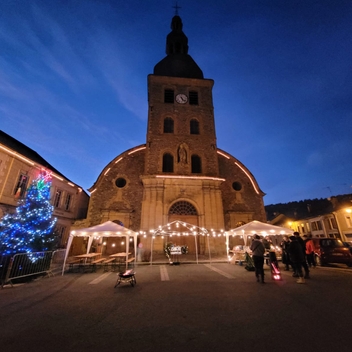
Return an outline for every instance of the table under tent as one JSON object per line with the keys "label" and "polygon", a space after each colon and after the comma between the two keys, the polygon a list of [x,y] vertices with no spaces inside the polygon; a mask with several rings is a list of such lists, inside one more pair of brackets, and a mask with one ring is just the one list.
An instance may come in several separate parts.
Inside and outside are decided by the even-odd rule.
{"label": "table under tent", "polygon": [[[233,263],[240,261],[244,261],[246,253],[250,252],[249,248],[254,234],[262,236],[267,240],[270,240],[271,250],[277,251],[277,256],[281,258],[281,251],[279,247],[284,235],[289,236],[293,235],[293,230],[288,228],[277,226],[255,220],[236,228],[226,231],[226,237],[228,252],[228,257],[230,262]],[[232,244],[230,243],[231,236],[234,240]]]}
{"label": "table under tent", "polygon": [[62,270],[62,276],[64,273],[66,264],[70,250],[72,244],[74,239],[78,237],[88,237],[88,242],[86,251],[86,255],[90,253],[92,245],[94,239],[101,238],[122,237],[126,237],[126,251],[125,249],[126,256],[125,261],[127,270],[129,260],[128,259],[129,254],[130,238],[132,238],[134,242],[134,262],[136,261],[137,247],[137,233],[116,223],[111,221],[108,221],[101,224],[87,228],[79,229],[71,231],[68,241],[67,247]]}
{"label": "table under tent", "polygon": [[195,262],[198,264],[199,260],[204,260],[207,256],[207,261],[211,262],[212,258],[211,259],[210,243],[209,239],[210,235],[206,229],[201,227],[178,220],[175,220],[163,226],[160,226],[151,232],[151,241],[150,246],[151,250],[150,263],[163,261],[173,265],[178,264],[181,262]]}

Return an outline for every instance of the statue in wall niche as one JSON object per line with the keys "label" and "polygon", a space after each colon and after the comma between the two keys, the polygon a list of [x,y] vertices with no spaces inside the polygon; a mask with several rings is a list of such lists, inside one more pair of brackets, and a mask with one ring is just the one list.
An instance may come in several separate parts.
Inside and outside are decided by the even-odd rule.
{"label": "statue in wall niche", "polygon": [[187,155],[186,146],[183,142],[179,147],[178,152],[178,162],[183,164],[187,164]]}

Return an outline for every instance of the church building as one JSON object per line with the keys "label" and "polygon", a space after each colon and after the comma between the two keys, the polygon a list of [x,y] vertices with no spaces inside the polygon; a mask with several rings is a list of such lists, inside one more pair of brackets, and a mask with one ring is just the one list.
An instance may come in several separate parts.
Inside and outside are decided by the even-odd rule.
{"label": "church building", "polygon": [[[205,78],[201,69],[188,53],[188,38],[184,33],[181,18],[176,14],[172,19],[171,30],[166,39],[166,56],[155,65],[153,73],[148,76],[148,119],[146,143],[128,150],[117,156],[105,167],[92,187],[87,219],[76,226],[85,227],[96,225],[109,220],[117,222],[128,228],[148,235],[139,239],[147,245],[147,238],[151,230],[178,220],[204,228],[215,234],[211,246],[215,251],[225,250],[224,239],[217,241],[217,234],[253,220],[266,221],[263,200],[263,193],[254,177],[244,164],[225,151],[217,148],[212,91],[214,80]],[[199,238],[198,251],[204,252],[207,242]],[[191,250],[194,246],[189,240],[188,244]],[[165,244],[160,243],[160,249]]]}

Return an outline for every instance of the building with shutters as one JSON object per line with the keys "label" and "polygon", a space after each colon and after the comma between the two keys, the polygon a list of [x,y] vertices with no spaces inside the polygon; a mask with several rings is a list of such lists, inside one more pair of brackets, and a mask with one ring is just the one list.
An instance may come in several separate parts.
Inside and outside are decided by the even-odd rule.
{"label": "building with shutters", "polygon": [[68,239],[72,224],[78,219],[82,219],[86,218],[89,198],[88,194],[78,185],[71,181],[51,165],[36,152],[19,141],[2,131],[0,131],[0,218],[9,213],[15,212],[19,200],[26,197],[27,190],[33,180],[37,178],[39,173],[44,170],[52,175],[51,198],[51,203],[54,207],[53,216],[57,218],[55,229],[55,233],[58,238],[58,246],[65,247]]}

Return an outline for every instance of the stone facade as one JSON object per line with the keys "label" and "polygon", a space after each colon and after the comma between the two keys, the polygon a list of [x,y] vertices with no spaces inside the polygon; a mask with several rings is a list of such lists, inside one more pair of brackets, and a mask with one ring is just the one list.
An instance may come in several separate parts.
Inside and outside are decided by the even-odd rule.
{"label": "stone facade", "polygon": [[[118,221],[128,228],[146,233],[146,237],[141,236],[140,240],[146,246],[150,245],[149,232],[174,220],[186,221],[219,234],[240,224],[254,220],[265,221],[266,217],[263,202],[264,195],[252,174],[242,163],[224,151],[217,148],[212,94],[213,80],[203,78],[203,73],[188,54],[187,37],[183,34],[181,18],[174,16],[172,24],[173,31],[167,36],[167,57],[155,66],[154,73],[148,76],[148,123],[146,144],[138,146],[119,155],[106,166],[91,189],[91,196],[87,220],[77,226],[92,226],[108,220]],[[225,253],[224,238],[218,239],[215,234],[211,241],[212,251]],[[205,251],[206,241],[199,241],[199,252]],[[163,242],[159,239],[155,246],[162,251]],[[183,41],[178,43],[180,37]]]}

